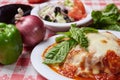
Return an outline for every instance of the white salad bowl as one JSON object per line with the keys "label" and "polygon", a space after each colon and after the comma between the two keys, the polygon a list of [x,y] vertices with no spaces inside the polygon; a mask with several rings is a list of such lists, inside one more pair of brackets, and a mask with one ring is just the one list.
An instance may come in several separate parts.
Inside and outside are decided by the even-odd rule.
{"label": "white salad bowl", "polygon": [[31,15],[34,15],[38,17],[43,21],[45,26],[46,27],[51,30],[56,32],[61,31],[66,31],[70,28],[71,24],[76,24],[77,26],[81,26],[86,24],[92,20],[91,14],[92,10],[91,8],[87,6],[83,3],[86,11],[87,15],[86,17],[78,21],[67,23],[59,23],[51,22],[44,20],[41,18],[40,18],[39,13],[39,10],[43,8],[45,6],[51,4],[55,4],[59,1],[48,1],[50,2],[46,2],[38,5],[33,8],[31,12]]}

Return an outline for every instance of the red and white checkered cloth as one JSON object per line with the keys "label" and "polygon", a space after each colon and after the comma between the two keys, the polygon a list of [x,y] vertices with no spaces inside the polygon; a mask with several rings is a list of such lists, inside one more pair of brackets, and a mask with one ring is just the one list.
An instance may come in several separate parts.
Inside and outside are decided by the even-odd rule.
{"label": "red and white checkered cloth", "polygon": [[[20,56],[17,62],[11,65],[3,66],[5,65],[0,65],[0,80],[47,80],[43,77],[38,73],[37,72],[32,65],[30,61],[30,52],[25,52],[24,50],[21,56]],[[120,0],[82,0],[83,2],[94,10],[99,10],[104,8],[107,4],[112,3],[116,4],[120,10]],[[38,4],[31,4],[27,2],[29,1],[25,0],[0,0],[0,6],[7,4],[16,3],[26,4],[33,5],[33,6]],[[53,35],[53,33],[49,31],[48,30],[48,35],[47,33],[46,37],[51,37],[49,36]]]}
{"label": "red and white checkered cloth", "polygon": [[[120,7],[120,0],[82,0],[85,4],[89,6],[93,9],[100,9],[104,8],[104,6],[110,3],[113,3],[117,5],[119,9]],[[0,0],[0,3],[1,5],[13,3],[19,3],[24,4],[37,5],[35,4],[31,4],[26,0]],[[57,0],[52,0],[54,1],[55,1]],[[51,0],[47,0],[50,1],[51,1]]]}

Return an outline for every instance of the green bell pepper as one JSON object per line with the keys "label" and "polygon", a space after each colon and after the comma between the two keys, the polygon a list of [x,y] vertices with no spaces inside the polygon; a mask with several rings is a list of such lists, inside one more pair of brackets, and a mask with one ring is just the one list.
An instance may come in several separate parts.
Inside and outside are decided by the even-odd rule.
{"label": "green bell pepper", "polygon": [[10,24],[0,23],[0,63],[3,64],[8,65],[6,64],[11,64],[17,61],[18,58],[22,52],[23,46],[22,39],[20,34],[18,30],[14,25]]}

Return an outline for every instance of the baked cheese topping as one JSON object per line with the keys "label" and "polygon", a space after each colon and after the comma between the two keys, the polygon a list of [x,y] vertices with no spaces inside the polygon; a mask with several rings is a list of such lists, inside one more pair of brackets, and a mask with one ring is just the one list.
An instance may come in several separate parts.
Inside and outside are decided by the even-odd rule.
{"label": "baked cheese topping", "polygon": [[117,41],[117,37],[113,36],[113,34],[109,33],[103,33],[99,34],[95,33],[91,33],[87,35],[87,36],[89,40],[89,44],[90,42],[88,49],[89,53],[92,54],[93,54],[92,63],[95,64],[106,55],[107,51],[110,50],[114,51],[116,54],[120,56],[120,46]]}
{"label": "baked cheese topping", "polygon": [[[50,67],[53,69],[55,69],[55,71],[63,75],[68,77],[73,78],[76,76],[88,77],[92,77],[93,79],[93,75],[104,73],[111,74],[115,74],[120,73],[120,39],[118,38],[113,34],[109,32],[103,32],[101,33],[90,33],[86,34],[86,36],[89,42],[89,46],[88,46],[87,50],[81,47],[79,44],[70,50],[64,62],[61,64],[52,65],[51,63]],[[53,46],[54,48],[54,45]]]}
{"label": "baked cheese topping", "polygon": [[86,35],[89,41],[88,51],[87,51],[83,49],[78,45],[70,51],[66,59],[64,64],[64,68],[66,69],[66,65],[68,65],[68,64],[72,66],[76,67],[77,70],[76,71],[74,74],[75,75],[80,75],[86,77],[91,76],[91,72],[93,74],[98,74],[102,71],[101,70],[108,73],[111,73],[109,69],[105,68],[103,70],[103,67],[105,67],[102,61],[104,60],[102,59],[106,57],[104,56],[106,56],[108,51],[112,51],[118,56],[120,56],[120,46],[118,42],[117,43],[118,38],[112,34],[108,32],[104,32],[106,33],[90,33]]}

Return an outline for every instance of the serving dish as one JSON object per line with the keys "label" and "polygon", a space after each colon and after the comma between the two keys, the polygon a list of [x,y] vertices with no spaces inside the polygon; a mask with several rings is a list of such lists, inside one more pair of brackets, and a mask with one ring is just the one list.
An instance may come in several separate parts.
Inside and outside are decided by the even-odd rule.
{"label": "serving dish", "polygon": [[[74,22],[66,23],[56,23],[47,21],[42,19],[42,20],[47,28],[53,31],[66,31],[70,28],[71,24],[77,24],[77,26],[81,26],[84,25],[92,20],[91,14],[92,10],[92,9],[83,3],[86,11],[87,15],[86,17],[80,20]],[[40,9],[49,4],[54,4],[58,2],[59,1],[48,1],[50,2],[46,2],[34,7],[31,12],[31,15],[33,15],[37,16],[41,19],[38,13]]]}
{"label": "serving dish", "polygon": [[0,6],[0,22],[3,22],[9,24],[15,24],[15,15],[18,14],[18,8],[21,8],[23,11],[24,12],[23,15],[24,16],[30,15],[30,13],[33,7],[29,5],[23,4],[8,4],[6,5]]}
{"label": "serving dish", "polygon": [[[50,68],[46,65],[42,63],[42,57],[41,56],[43,52],[47,47],[55,42],[55,37],[59,36],[60,35],[55,35],[57,36],[54,36],[43,42],[38,44],[33,50],[31,54],[31,61],[33,66],[36,70],[36,71],[49,80],[70,80],[70,78],[65,77],[59,74],[58,74],[55,72]],[[107,31],[112,33],[118,37],[119,39],[120,37],[120,32],[108,30],[99,30],[99,32],[103,32]]]}

